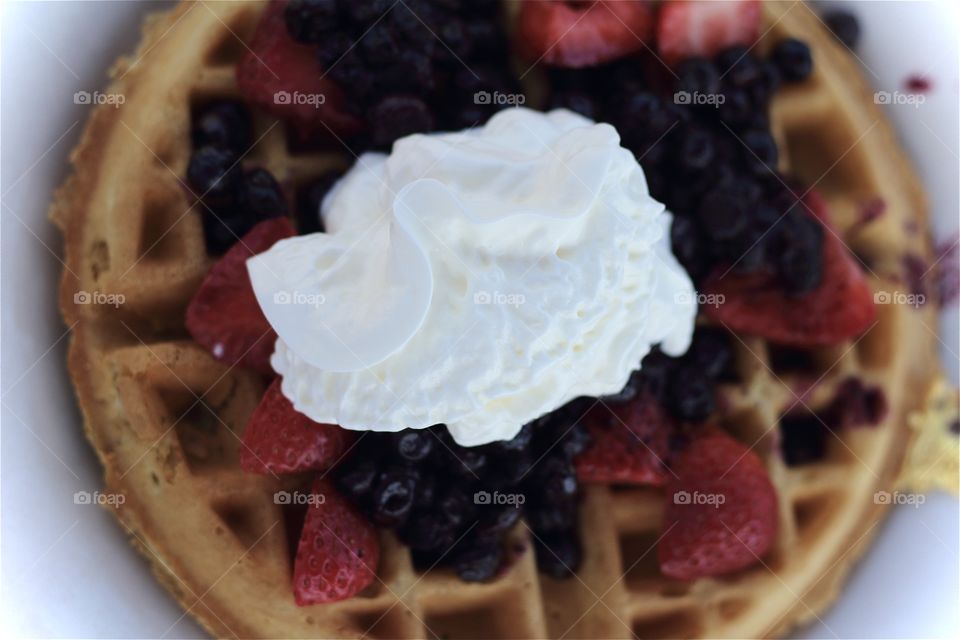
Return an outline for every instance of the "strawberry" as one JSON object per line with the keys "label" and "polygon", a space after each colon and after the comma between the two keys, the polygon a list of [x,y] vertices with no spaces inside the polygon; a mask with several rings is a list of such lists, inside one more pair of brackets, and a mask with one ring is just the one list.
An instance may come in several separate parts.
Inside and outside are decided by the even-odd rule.
{"label": "strawberry", "polygon": [[728,573],[752,565],[769,550],[776,536],[778,524],[778,505],[775,490],[761,461],[754,453],[718,429],[708,427],[703,435],[696,439],[681,453],[673,466],[677,478],[668,483],[663,535],[657,548],[661,572],[670,577],[685,580]]}
{"label": "strawberry", "polygon": [[361,129],[361,121],[344,110],[344,95],[337,85],[323,76],[314,47],[298,43],[289,36],[284,19],[285,1],[271,1],[264,11],[248,49],[238,64],[236,71],[239,89],[246,99],[270,113],[293,124],[302,137],[327,133],[327,127],[335,133],[349,135]]}
{"label": "strawberry", "polygon": [[287,218],[272,218],[257,224],[235,244],[213,266],[190,302],[186,312],[186,327],[195,340],[221,361],[250,367],[266,375],[274,375],[269,361],[277,337],[263,314],[255,297],[245,264],[247,259],[268,249],[279,240],[296,234]]}
{"label": "strawberry", "polygon": [[316,479],[311,490],[311,500],[304,522],[294,563],[293,576],[294,597],[299,606],[340,601],[354,596],[373,582],[379,558],[379,542],[374,527],[325,480]]}
{"label": "strawberry", "polygon": [[665,482],[669,473],[664,466],[668,456],[673,425],[665,415],[653,395],[643,390],[637,398],[628,402],[608,405],[599,403],[592,408],[582,420],[590,437],[590,446],[574,460],[578,479],[587,483],[622,483],[659,485]]}
{"label": "strawberry", "polygon": [[644,48],[644,41],[652,35],[652,15],[648,3],[640,0],[598,0],[594,2],[574,4],[562,1],[525,1],[520,10],[518,30],[519,47],[528,57],[554,66],[576,68],[599,65],[620,58]]}
{"label": "strawberry", "polygon": [[728,47],[735,45],[750,45],[759,38],[761,8],[759,0],[675,0],[662,3],[656,27],[656,35],[658,50],[665,62],[672,64],[689,57],[709,57]]}
{"label": "strawberry", "polygon": [[702,307],[706,314],[736,332],[758,335],[777,343],[800,347],[810,347],[832,345],[861,334],[871,326],[876,316],[872,291],[859,266],[829,226],[825,204],[818,194],[811,191],[803,198],[804,209],[824,226],[822,257],[823,263],[820,285],[803,295],[791,294],[769,274],[738,275],[733,273],[722,275],[725,269],[718,269],[704,281],[704,294],[717,296],[723,303]]}
{"label": "strawberry", "polygon": [[269,473],[280,474],[327,469],[340,459],[352,440],[352,434],[336,425],[316,423],[297,411],[281,390],[281,378],[276,378],[268,388],[248,422],[242,438],[243,446],[240,455],[240,466],[247,472],[264,474]]}

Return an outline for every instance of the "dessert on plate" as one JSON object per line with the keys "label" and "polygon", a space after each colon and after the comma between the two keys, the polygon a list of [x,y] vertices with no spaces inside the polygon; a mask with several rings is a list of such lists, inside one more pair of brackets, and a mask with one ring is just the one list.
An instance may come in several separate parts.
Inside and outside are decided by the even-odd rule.
{"label": "dessert on plate", "polygon": [[[148,18],[139,50],[115,65],[111,89],[126,101],[94,110],[51,212],[67,241],[60,307],[74,329],[68,361],[89,436],[104,465],[108,489],[126,495],[115,514],[165,586],[213,635],[242,637],[626,637],[753,637],[779,635],[827,608],[909,469],[957,446],[949,428],[955,403],[935,367],[934,305],[920,303],[931,253],[923,191],[849,52],[857,25],[834,15],[833,35],[804,3],[603,1],[293,0],[183,4]],[[82,292],[113,294],[119,305],[83,304]]]}

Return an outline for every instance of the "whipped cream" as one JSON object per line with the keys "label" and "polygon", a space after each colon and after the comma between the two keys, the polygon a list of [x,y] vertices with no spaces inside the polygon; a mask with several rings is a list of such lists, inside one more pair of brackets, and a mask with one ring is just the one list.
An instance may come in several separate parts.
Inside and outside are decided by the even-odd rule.
{"label": "whipped cream", "polygon": [[279,336],[271,364],[282,377],[282,391],[298,410],[316,421],[358,430],[394,431],[445,423],[458,444],[471,446],[514,437],[522,425],[582,395],[596,396],[619,392],[651,346],[659,343],[667,354],[680,355],[690,344],[696,307],[693,285],[668,248],[670,215],[649,194],[644,175],[632,153],[621,147],[616,129],[561,109],[546,114],[516,107],[499,112],[484,127],[458,132],[409,136],[396,142],[391,154],[366,153],[323,200],[322,213],[327,232],[286,239],[246,263],[257,299]]}

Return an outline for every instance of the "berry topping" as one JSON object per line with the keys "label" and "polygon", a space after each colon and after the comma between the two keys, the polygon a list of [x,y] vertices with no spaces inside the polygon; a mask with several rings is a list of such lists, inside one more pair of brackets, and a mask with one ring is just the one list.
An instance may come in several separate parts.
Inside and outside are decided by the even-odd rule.
{"label": "berry topping", "polygon": [[260,220],[287,215],[287,204],[279,185],[273,176],[263,168],[257,168],[244,172],[241,182],[239,196],[242,205],[248,216],[256,220]]}
{"label": "berry topping", "polygon": [[296,234],[286,218],[273,218],[257,225],[239,240],[211,269],[190,302],[186,312],[186,327],[194,339],[217,359],[230,364],[239,364],[253,368],[265,375],[274,375],[268,360],[274,349],[276,336],[263,314],[255,297],[245,264],[249,258],[268,249],[279,240]]}
{"label": "berry topping", "polygon": [[794,82],[805,80],[812,73],[813,64],[810,49],[804,42],[791,38],[787,38],[779,42],[772,51],[771,57],[782,77],[787,81]]}
{"label": "berry topping", "polygon": [[847,47],[851,49],[855,48],[859,41],[861,33],[859,22],[853,14],[847,11],[841,10],[833,10],[824,14],[822,19],[837,39]]}
{"label": "berry topping", "polygon": [[708,57],[731,45],[751,45],[759,37],[761,7],[758,0],[726,0],[722,1],[690,0],[675,0],[661,5],[656,31],[659,53],[666,62],[672,64],[682,59],[697,56]]}
{"label": "berry topping", "polygon": [[637,398],[623,404],[606,406],[603,402],[593,407],[583,420],[592,442],[576,459],[577,476],[582,482],[601,483],[662,484],[667,478],[666,464],[669,453],[669,438],[672,426],[653,396],[645,391],[641,391]]}
{"label": "berry topping", "polygon": [[[715,295],[724,303],[704,307],[705,314],[732,330],[761,336],[780,344],[802,347],[832,345],[861,334],[871,326],[876,316],[872,291],[857,263],[827,224],[823,201],[812,191],[804,199],[793,223],[783,222],[784,248],[778,263],[782,276],[787,269],[787,280],[803,287],[798,294],[785,290],[782,284],[768,274],[739,275],[719,269],[707,278],[702,290],[708,295]],[[808,270],[818,263],[817,254],[822,255],[822,274],[811,274]],[[819,251],[814,250],[810,244],[816,241],[821,242]],[[816,222],[823,228],[814,231],[810,222]]]}
{"label": "berry topping", "polygon": [[554,1],[523,2],[518,21],[519,46],[531,59],[555,66],[575,68],[593,66],[612,61],[642,49],[652,33],[652,14],[647,2],[639,0],[597,0],[593,2]]}
{"label": "berry topping", "polygon": [[669,577],[685,580],[728,573],[752,565],[771,548],[778,528],[777,500],[775,490],[761,461],[753,452],[718,430],[709,429],[680,454],[672,467],[676,475],[667,485],[667,502],[664,520],[664,534],[658,545],[658,556],[662,572]]}
{"label": "berry topping", "polygon": [[313,498],[307,511],[295,559],[293,571],[293,589],[296,602],[300,606],[339,601],[353,597],[374,581],[379,560],[379,543],[375,529],[325,481],[318,479],[314,483],[311,491]]}
{"label": "berry topping", "polygon": [[556,579],[566,578],[573,574],[582,561],[582,549],[579,538],[573,532],[565,531],[558,533],[546,533],[536,539],[537,559],[538,568],[547,575]]}
{"label": "berry topping", "polygon": [[282,394],[280,378],[276,378],[268,388],[245,428],[240,455],[240,467],[247,472],[263,474],[269,473],[276,474],[294,473],[309,470],[324,470],[335,464],[344,453],[353,438],[353,434],[336,425],[316,423],[294,409],[293,404]]}
{"label": "berry topping", "polygon": [[245,106],[240,102],[224,100],[220,100],[209,103],[200,109],[194,116],[192,126],[192,141],[194,146],[198,147],[209,145],[229,149],[238,155],[244,153],[252,143],[252,127],[249,114]]}
{"label": "berry topping", "polygon": [[[237,66],[237,79],[239,90],[249,102],[278,117],[291,122],[302,136],[319,133],[325,134],[328,128],[339,135],[356,132],[360,127],[360,121],[343,109],[343,94],[335,83],[325,77],[318,64],[316,54],[312,47],[298,43],[288,34],[284,17],[286,2],[276,1],[269,3],[258,25],[249,49]],[[315,2],[302,3],[298,6],[320,4]],[[305,27],[303,33],[307,33],[310,29]]]}
{"label": "berry topping", "polygon": [[338,0],[290,0],[285,9],[284,17],[288,33],[297,41],[303,43],[316,43],[321,41],[326,32],[337,25],[338,15]]}
{"label": "berry topping", "polygon": [[393,141],[410,134],[428,132],[432,130],[434,126],[433,116],[425,102],[421,98],[411,95],[392,95],[386,97],[370,109],[369,118],[371,125],[371,134],[375,145],[379,147],[388,147]]}

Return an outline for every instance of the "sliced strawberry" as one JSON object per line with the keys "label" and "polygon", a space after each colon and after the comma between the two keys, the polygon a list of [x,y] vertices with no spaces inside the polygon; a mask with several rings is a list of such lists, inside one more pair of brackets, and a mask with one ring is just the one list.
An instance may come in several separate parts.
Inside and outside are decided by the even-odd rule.
{"label": "sliced strawberry", "polygon": [[379,542],[374,527],[325,480],[316,479],[311,490],[311,503],[308,509],[294,562],[293,585],[295,600],[299,606],[340,601],[354,596],[373,582],[379,558]]}
{"label": "sliced strawberry", "polygon": [[575,68],[593,66],[617,59],[641,49],[652,34],[652,13],[647,2],[638,0],[600,0],[574,3],[557,0],[524,1],[520,10],[518,32],[520,50],[533,59],[555,66]]}
{"label": "sliced strawberry", "polygon": [[651,393],[643,392],[635,399],[622,404],[596,404],[582,420],[591,438],[589,447],[574,460],[579,480],[589,483],[621,483],[659,485],[665,482],[669,473],[666,468],[673,426]]}
{"label": "sliced strawberry", "polygon": [[362,127],[360,120],[343,109],[344,97],[339,87],[329,79],[324,77],[314,48],[297,42],[288,35],[284,18],[284,12],[287,1],[269,1],[248,49],[238,64],[236,72],[239,89],[246,99],[272,114],[293,124],[302,136],[327,133],[327,128],[338,134],[352,134]]}
{"label": "sliced strawberry", "polygon": [[810,347],[832,345],[862,334],[875,321],[876,313],[872,291],[859,266],[829,226],[825,202],[812,190],[804,198],[805,210],[825,226],[822,254],[823,263],[821,281],[815,289],[803,295],[791,294],[771,276],[762,274],[742,275],[731,273],[723,274],[726,269],[718,269],[705,280],[703,288],[705,294],[723,302],[702,307],[706,314],[736,332],[758,335],[776,343],[801,347]]}
{"label": "sliced strawberry", "polygon": [[708,428],[704,435],[693,441],[678,457],[672,468],[679,478],[668,483],[663,536],[657,546],[661,572],[670,577],[687,580],[727,573],[753,565],[770,549],[776,536],[778,525],[778,508],[776,492],[760,459],[743,445],[717,429]]}
{"label": "sliced strawberry", "polygon": [[186,314],[186,327],[195,340],[217,359],[230,364],[238,364],[255,369],[266,375],[274,374],[268,360],[274,348],[276,336],[263,314],[255,297],[245,264],[247,259],[268,249],[279,240],[296,235],[294,230],[287,218],[273,218],[259,223],[238,241],[211,269],[189,304]]}
{"label": "sliced strawberry", "polygon": [[661,56],[669,65],[688,57],[709,57],[728,47],[735,45],[751,45],[758,39],[760,31],[761,6],[759,0],[675,0],[661,5],[656,28],[657,47]]}
{"label": "sliced strawberry", "polygon": [[268,388],[247,424],[242,438],[243,446],[240,453],[240,466],[247,472],[264,474],[269,473],[280,474],[327,469],[339,460],[353,439],[352,433],[336,425],[316,423],[297,411],[281,390],[281,378],[276,378]]}

